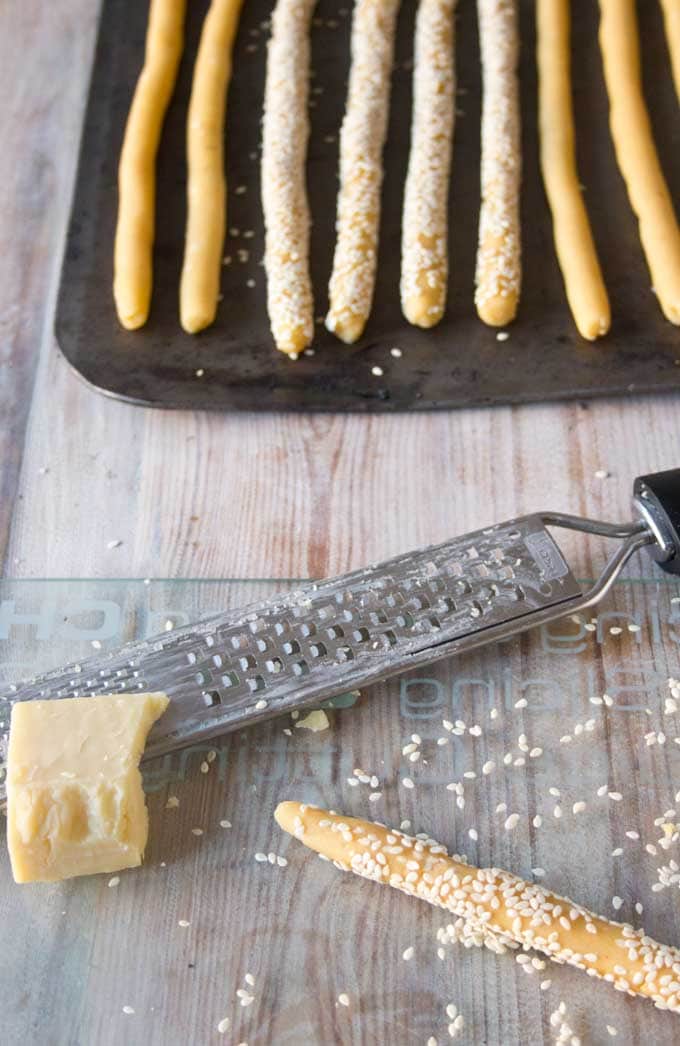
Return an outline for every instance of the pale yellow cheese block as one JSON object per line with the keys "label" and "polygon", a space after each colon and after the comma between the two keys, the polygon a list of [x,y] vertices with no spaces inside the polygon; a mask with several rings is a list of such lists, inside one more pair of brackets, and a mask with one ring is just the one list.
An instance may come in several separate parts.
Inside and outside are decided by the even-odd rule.
{"label": "pale yellow cheese block", "polygon": [[51,881],[100,872],[111,872],[141,864],[148,833],[148,818],[138,766],[149,729],[170,703],[165,693],[116,695],[15,703],[12,712],[7,769],[7,838],[15,882]]}

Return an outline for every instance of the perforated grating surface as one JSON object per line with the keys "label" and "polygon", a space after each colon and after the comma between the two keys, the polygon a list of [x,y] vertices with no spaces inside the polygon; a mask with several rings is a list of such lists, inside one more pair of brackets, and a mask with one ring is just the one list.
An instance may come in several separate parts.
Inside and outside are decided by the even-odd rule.
{"label": "perforated grating surface", "polygon": [[495,637],[512,621],[575,598],[581,593],[560,552],[538,517],[525,517],[337,578],[301,588],[266,602],[209,618],[203,621],[52,672],[0,693],[0,719],[8,724],[12,701],[70,697],[119,692],[163,690],[172,698],[170,708],[153,730],[146,753],[147,758],[297,707],[311,704],[387,676]]}

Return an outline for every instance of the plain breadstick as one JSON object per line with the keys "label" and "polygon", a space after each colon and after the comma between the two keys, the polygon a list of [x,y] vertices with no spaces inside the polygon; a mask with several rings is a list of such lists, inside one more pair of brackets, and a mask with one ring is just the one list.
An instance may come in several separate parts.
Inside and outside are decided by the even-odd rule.
{"label": "plain breadstick", "polygon": [[262,178],[262,196],[265,226],[265,262],[269,318],[276,347],[294,357],[311,342],[313,334],[313,299],[308,260],[310,219],[305,180],[305,168],[309,123],[307,113],[310,55],[309,24],[316,0],[278,0],[272,19],[272,32],[268,53],[263,129]]}
{"label": "plain breadstick", "polygon": [[119,321],[126,329],[136,329],[144,325],[148,317],[152,288],[152,253],[155,229],[155,162],[164,118],[174,87],[183,47],[186,0],[151,0],[146,39],[144,64],[136,86],[126,125],[118,171],[119,201],[114,250],[114,273],[113,292]]}
{"label": "plain breadstick", "polygon": [[538,951],[557,962],[575,966],[591,976],[602,978],[621,991],[650,997],[661,1008],[680,1013],[680,949],[660,944],[628,925],[609,921],[564,898],[497,868],[477,869],[424,835],[413,838],[381,825],[332,813],[297,802],[283,802],[277,808],[275,814],[278,825],[340,868],[391,886],[454,913],[469,926],[471,934],[498,951],[516,947]]}
{"label": "plain breadstick", "polygon": [[570,0],[537,0],[536,10],[537,30],[537,60],[539,84],[539,118],[541,166],[544,184],[552,215],[555,246],[571,311],[580,334],[589,341],[604,335],[610,328],[610,307],[585,206],[583,200],[576,166],[570,68]]}
{"label": "plain breadstick", "polygon": [[387,128],[396,17],[400,0],[356,0],[352,25],[351,51],[352,55],[346,109],[340,136],[340,182],[336,224],[337,238],[329,289],[329,309],[326,319],[326,327],[347,343],[355,342],[362,334],[370,312],[375,281],[382,178],[382,154]]}
{"label": "plain breadstick", "polygon": [[680,102],[680,3],[676,0],[660,0],[664,18],[665,30],[671,61],[674,82],[677,96]]}
{"label": "plain breadstick", "polygon": [[650,271],[653,287],[664,315],[674,324],[680,324],[680,232],[667,186],[657,156],[641,86],[638,32],[634,0],[600,0],[601,19],[599,36],[610,107],[610,127],[619,167],[625,181],[631,205],[638,219],[640,237]]}
{"label": "plain breadstick", "polygon": [[427,328],[439,322],[445,310],[448,273],[448,196],[455,108],[454,39],[454,11],[456,0],[420,0],[416,24],[413,87],[414,92],[410,154],[405,189],[402,230],[401,299],[403,313],[410,323]]}
{"label": "plain breadstick", "polygon": [[212,0],[203,25],[195,66],[187,122],[187,217],[184,256],[180,288],[180,318],[182,326],[189,333],[197,332],[213,323],[217,307],[226,217],[226,181],[224,171],[224,131],[227,90],[231,74],[232,52],[242,0]]}
{"label": "plain breadstick", "polygon": [[475,302],[479,317],[490,326],[503,326],[515,318],[521,282],[521,233],[519,215],[519,196],[521,176],[521,160],[519,91],[516,70],[518,54],[518,34],[516,0],[478,0],[478,13],[483,85],[481,132],[481,201],[476,276]]}

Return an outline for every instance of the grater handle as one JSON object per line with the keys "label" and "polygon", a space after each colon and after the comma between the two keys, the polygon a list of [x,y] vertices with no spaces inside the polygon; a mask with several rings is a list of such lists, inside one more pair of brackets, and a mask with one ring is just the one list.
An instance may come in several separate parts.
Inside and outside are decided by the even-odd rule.
{"label": "grater handle", "polygon": [[662,569],[673,574],[680,574],[680,468],[638,477],[634,484],[634,504],[655,537],[655,543],[649,546],[649,553]]}

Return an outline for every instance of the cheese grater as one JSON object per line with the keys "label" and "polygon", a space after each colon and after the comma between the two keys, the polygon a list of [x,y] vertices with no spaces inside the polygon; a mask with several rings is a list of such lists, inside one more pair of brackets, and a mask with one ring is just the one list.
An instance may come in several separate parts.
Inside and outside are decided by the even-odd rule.
{"label": "cheese grater", "polygon": [[[319,703],[374,682],[591,607],[606,593],[630,556],[646,544],[663,569],[680,574],[680,470],[637,478],[634,489],[635,519],[621,525],[545,511],[514,519],[329,580],[312,583],[257,604],[219,614],[159,636],[129,643],[116,651],[98,655],[0,691],[0,719],[8,727],[12,702],[134,691],[165,691],[172,701],[149,735],[145,760],[268,718]],[[584,591],[572,573],[551,531],[559,528],[617,539],[616,548],[593,586]],[[0,741],[6,757],[7,730]]]}

